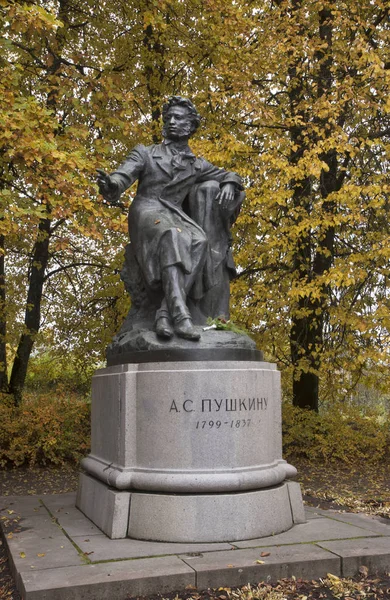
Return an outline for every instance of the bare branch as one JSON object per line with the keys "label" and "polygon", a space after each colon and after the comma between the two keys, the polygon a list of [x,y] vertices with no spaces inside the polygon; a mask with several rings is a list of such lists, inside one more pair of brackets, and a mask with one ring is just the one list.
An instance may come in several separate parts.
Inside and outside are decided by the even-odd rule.
{"label": "bare branch", "polygon": [[48,280],[49,278],[58,273],[61,272],[80,266],[89,266],[99,268],[108,268],[108,266],[101,263],[94,263],[86,261],[83,261],[79,262],[75,262],[68,265],[64,265],[57,268],[47,273],[44,278],[44,281]]}

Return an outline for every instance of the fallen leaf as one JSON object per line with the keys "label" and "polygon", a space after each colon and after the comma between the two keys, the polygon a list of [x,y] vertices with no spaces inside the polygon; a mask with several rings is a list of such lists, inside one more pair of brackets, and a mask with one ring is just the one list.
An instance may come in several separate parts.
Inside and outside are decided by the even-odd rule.
{"label": "fallen leaf", "polygon": [[26,556],[25,552],[20,552],[20,556],[23,560]]}
{"label": "fallen leaf", "polygon": [[7,536],[8,539],[12,539],[13,538],[13,534],[11,531]]}
{"label": "fallen leaf", "polygon": [[179,232],[181,232],[183,231],[179,228],[177,228],[178,233]]}
{"label": "fallen leaf", "polygon": [[16,512],[13,510],[7,510],[8,514],[12,515],[13,514]]}
{"label": "fallen leaf", "polygon": [[368,570],[367,566],[361,565],[359,568],[359,572],[362,576],[367,577],[368,575]]}
{"label": "fallen leaf", "polygon": [[271,556],[270,555],[271,553],[269,552],[262,552],[260,556],[263,557]]}
{"label": "fallen leaf", "polygon": [[233,564],[229,564],[228,563],[227,568],[234,568],[234,565]]}
{"label": "fallen leaf", "polygon": [[161,222],[158,218],[156,221],[155,219],[155,224],[157,224]]}
{"label": "fallen leaf", "polygon": [[38,553],[37,556],[39,557],[43,557],[47,554],[43,553]]}
{"label": "fallen leaf", "polygon": [[84,555],[90,555],[94,553],[94,551],[89,551],[91,552],[84,552]]}
{"label": "fallen leaf", "polygon": [[256,560],[255,563],[258,564],[265,564],[265,561],[260,560]]}

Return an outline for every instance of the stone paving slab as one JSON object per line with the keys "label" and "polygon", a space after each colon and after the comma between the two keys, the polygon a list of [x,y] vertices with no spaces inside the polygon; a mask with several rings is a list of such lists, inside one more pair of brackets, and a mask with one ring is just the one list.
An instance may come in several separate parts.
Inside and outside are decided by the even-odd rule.
{"label": "stone paving slab", "polygon": [[11,559],[11,566],[15,574],[22,571],[48,569],[59,566],[81,565],[86,561],[45,510],[46,514],[39,514],[20,519],[14,530],[5,535],[5,539]]}
{"label": "stone paving slab", "polygon": [[22,596],[27,600],[124,600],[128,594],[136,595],[146,595],[158,592],[163,593],[178,589],[184,589],[188,586],[195,587],[195,571],[177,557],[161,557],[158,558],[95,564],[78,567],[58,568],[45,572],[45,577],[36,572],[25,572],[21,574],[22,590]]}
{"label": "stone paving slab", "polygon": [[22,516],[18,519],[18,524],[17,531],[23,532],[26,537],[32,536],[38,539],[45,539],[55,537],[62,537],[63,534],[60,528],[50,514],[45,509],[45,512],[41,512],[37,514],[31,515],[26,517]]}
{"label": "stone paving slab", "polygon": [[312,519],[320,518],[324,515],[319,514],[317,511],[318,510],[313,507],[307,507],[306,505],[305,510],[305,515],[307,520]]}
{"label": "stone paving slab", "polygon": [[63,528],[70,537],[77,536],[87,536],[102,535],[102,531],[88,519],[74,506],[70,507],[51,508],[51,513],[60,526]]}
{"label": "stone paving slab", "polygon": [[76,496],[77,496],[76,492],[67,492],[69,493],[62,494],[46,495],[41,497],[42,502],[50,509],[61,507],[59,508],[71,507],[75,507]]}
{"label": "stone paving slab", "polygon": [[307,543],[325,540],[352,538],[368,536],[375,536],[376,532],[323,517],[316,519],[309,519],[307,523],[295,525],[292,529],[277,535],[240,542],[234,542],[234,545],[239,548],[243,548],[285,544]]}
{"label": "stone paving slab", "polygon": [[373,516],[354,513],[337,513],[335,510],[331,513],[326,514],[326,517],[339,521],[357,526],[380,535],[390,536],[390,519]]}
{"label": "stone paving slab", "polygon": [[44,505],[50,513],[57,521],[70,537],[83,535],[88,536],[103,534],[100,530],[75,507],[76,497],[76,493],[69,493],[55,496],[48,496],[41,499]]}
{"label": "stone paving slab", "polygon": [[11,515],[18,515],[22,510],[24,518],[25,517],[36,514],[47,514],[46,508],[44,506],[39,497],[31,496],[2,496],[0,499],[0,514],[8,517]]}
{"label": "stone paving slab", "polygon": [[[233,552],[218,552],[198,557],[181,556],[186,563],[194,568],[197,574],[197,585],[199,589],[223,587],[234,587],[265,580],[275,581],[282,578],[288,578],[294,576],[306,579],[314,579],[325,576],[330,572],[336,575],[340,575],[340,561],[338,557],[314,545],[301,544],[292,546],[280,546],[256,549],[237,550]],[[262,557],[261,554],[270,554]]]}
{"label": "stone paving slab", "polygon": [[13,567],[17,572],[33,570],[51,569],[59,565],[63,566],[80,565],[85,564],[85,560],[66,537],[38,541],[34,538],[25,539],[25,536],[21,536],[15,535],[12,540],[7,540],[8,549],[12,556]]}
{"label": "stone paving slab", "polygon": [[390,537],[368,538],[350,540],[344,540],[329,542],[322,542],[317,545],[330,551],[341,558],[342,575],[347,577],[355,575],[358,571],[360,566],[364,565],[370,570],[377,570],[390,573]]}
{"label": "stone paving slab", "polygon": [[124,600],[129,596],[146,595],[164,592],[182,591],[188,586],[196,586],[200,590],[209,587],[233,587],[294,576],[311,579],[325,576],[328,572],[338,575],[356,575],[361,564],[367,566],[371,572],[390,570],[390,527],[386,520],[367,516],[308,508],[306,512],[307,522],[295,526],[289,531],[266,538],[231,543],[201,544],[149,542],[129,539],[109,540],[74,506],[75,493],[54,496],[28,497],[0,497],[0,512],[6,519],[13,532],[10,537],[8,528],[3,536],[10,556],[18,589],[25,600]]}
{"label": "stone paving slab", "polygon": [[185,553],[192,553],[220,551],[223,550],[230,551],[234,549],[233,545],[226,543],[197,543],[193,544],[185,543],[167,543],[137,540],[122,539],[120,540],[110,540],[104,535],[87,538],[84,536],[76,536],[72,539],[80,549],[85,553],[94,552],[87,555],[92,562],[97,562],[103,560],[138,558],[162,555],[173,555]]}

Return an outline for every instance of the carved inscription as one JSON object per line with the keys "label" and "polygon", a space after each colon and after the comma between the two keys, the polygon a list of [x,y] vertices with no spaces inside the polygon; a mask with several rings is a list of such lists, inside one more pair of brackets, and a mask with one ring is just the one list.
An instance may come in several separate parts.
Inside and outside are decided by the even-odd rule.
{"label": "carved inscription", "polygon": [[[169,408],[169,413],[197,413],[199,420],[196,421],[195,429],[203,430],[215,430],[231,428],[235,430],[247,428],[261,420],[255,418],[260,412],[267,411],[268,405],[268,397],[253,397],[251,398],[232,398],[220,399],[204,398],[196,400],[188,399],[181,401],[173,399]],[[236,413],[235,416],[230,413]]]}
{"label": "carved inscription", "polygon": [[222,426],[227,426],[231,428],[249,427],[251,423],[252,419],[235,419],[237,420],[225,421],[219,421],[221,420],[213,421],[207,421],[205,420],[201,421],[197,421],[196,425],[196,429],[210,429],[214,428],[218,429]]}
{"label": "carved inscription", "polygon": [[193,412],[211,413],[228,412],[246,412],[267,410],[268,404],[268,397],[252,397],[254,398],[235,399],[230,398],[222,399],[214,399],[204,398],[197,402],[188,398],[182,402],[173,400],[170,406],[169,412],[175,412],[177,413],[183,411],[188,413]]}
{"label": "carved inscription", "polygon": [[226,411],[226,412],[266,410],[267,409],[268,399],[263,397],[259,398],[237,399],[223,399],[219,400],[215,399],[202,399],[202,412],[219,412],[221,409]]}

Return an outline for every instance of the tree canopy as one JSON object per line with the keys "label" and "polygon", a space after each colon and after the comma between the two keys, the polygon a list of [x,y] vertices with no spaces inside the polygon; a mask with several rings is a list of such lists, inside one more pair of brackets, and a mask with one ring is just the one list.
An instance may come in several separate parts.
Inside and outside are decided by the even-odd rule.
{"label": "tree canopy", "polygon": [[[168,95],[178,94],[192,98],[204,120],[191,145],[195,153],[244,176],[248,197],[235,228],[234,248],[240,272],[232,291],[233,318],[250,329],[267,357],[282,366],[286,394],[299,406],[317,409],[320,402],[349,398],[359,381],[383,390],[388,385],[389,345],[389,188],[388,177],[390,129],[389,112],[388,8],[385,2],[338,0],[319,3],[312,0],[154,0],[122,1],[63,0],[19,2],[1,1],[0,161],[1,204],[0,227],[0,388],[20,398],[34,344],[52,348],[60,358],[75,352],[82,363],[101,359],[110,336],[118,329],[128,304],[118,276],[126,233],[126,212],[105,206],[93,184],[95,167],[110,169],[137,143],[159,141],[161,105]],[[125,207],[131,201],[132,191],[124,200]]]}

